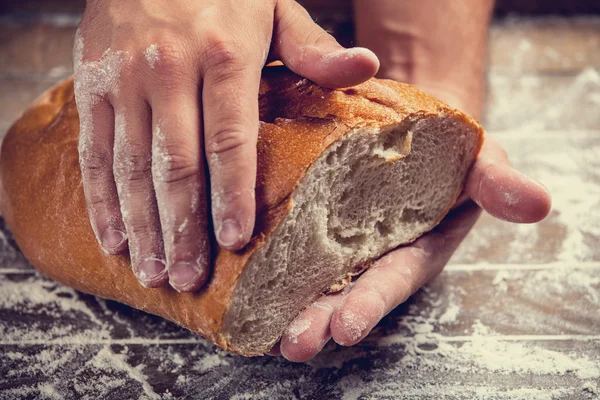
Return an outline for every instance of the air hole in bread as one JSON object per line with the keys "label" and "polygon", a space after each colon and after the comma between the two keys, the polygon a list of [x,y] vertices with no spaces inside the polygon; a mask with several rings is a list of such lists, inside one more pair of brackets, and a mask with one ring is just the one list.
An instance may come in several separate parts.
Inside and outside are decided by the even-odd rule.
{"label": "air hole in bread", "polygon": [[422,220],[427,217],[425,215],[421,210],[409,208],[408,207],[403,210],[401,217],[401,222],[412,223],[421,220]]}
{"label": "air hole in bread", "polygon": [[393,229],[389,224],[388,220],[387,219],[383,221],[377,221],[375,224],[375,228],[379,235],[383,237],[385,237],[393,233]]}
{"label": "air hole in bread", "polygon": [[394,162],[400,160],[410,153],[413,133],[409,130],[405,130],[401,128],[398,128],[386,133],[382,141],[374,146],[373,153],[390,162]]}
{"label": "air hole in bread", "polygon": [[341,245],[347,247],[356,247],[361,245],[365,242],[367,238],[365,234],[358,234],[345,236],[341,233],[334,232],[331,236],[333,236],[334,240]]}

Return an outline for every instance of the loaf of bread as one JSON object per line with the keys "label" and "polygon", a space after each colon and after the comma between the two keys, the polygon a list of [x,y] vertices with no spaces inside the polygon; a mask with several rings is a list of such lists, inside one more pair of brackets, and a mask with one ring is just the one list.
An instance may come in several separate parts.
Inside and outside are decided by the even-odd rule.
{"label": "loaf of bread", "polygon": [[260,87],[260,130],[258,143],[257,222],[251,242],[239,253],[218,249],[214,240],[213,272],[207,285],[197,293],[179,293],[168,287],[149,290],[140,286],[132,273],[127,255],[108,255],[101,251],[90,226],[84,200],[77,148],[79,124],[72,79],[57,85],[38,99],[10,129],[1,147],[0,173],[2,184],[1,211],[22,251],[35,267],[54,279],[86,293],[112,299],[168,319],[203,336],[226,349],[248,356],[263,354],[272,347],[299,312],[326,291],[339,289],[378,257],[432,229],[445,216],[463,188],[465,177],[483,142],[483,129],[470,117],[403,83],[373,79],[356,87],[334,90],[323,88],[280,67],[266,67]]}

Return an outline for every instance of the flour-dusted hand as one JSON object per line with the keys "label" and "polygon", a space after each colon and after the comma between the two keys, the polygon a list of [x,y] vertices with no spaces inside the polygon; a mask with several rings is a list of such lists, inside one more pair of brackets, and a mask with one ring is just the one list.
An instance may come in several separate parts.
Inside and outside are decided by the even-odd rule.
{"label": "flour-dusted hand", "polygon": [[[474,225],[482,209],[497,218],[514,223],[532,223],[542,220],[550,211],[551,201],[547,190],[539,183],[527,177],[510,166],[506,153],[493,139],[487,137],[482,149],[467,178],[465,189],[453,209],[437,227],[411,244],[391,252],[378,261],[349,287],[334,296],[324,296],[301,313],[290,326],[273,353],[280,353],[290,360],[303,361],[312,358],[331,339],[344,346],[353,345],[361,341],[382,318],[426,283],[440,273],[456,249]],[[493,7],[493,0],[458,0],[441,3],[435,0],[422,0],[418,2],[400,2],[393,0],[355,0],[357,40],[375,51],[382,61],[381,77],[404,81],[413,84],[428,93],[478,118],[482,113],[485,83],[484,79],[487,29]]]}
{"label": "flour-dusted hand", "polygon": [[406,300],[423,285],[438,275],[477,220],[482,208],[492,215],[510,222],[521,223],[532,223],[543,219],[550,211],[550,196],[542,185],[509,166],[505,151],[494,141],[488,137],[467,179],[465,194],[445,219],[432,231],[424,235],[412,244],[393,251],[379,260],[350,286],[341,293],[331,296],[324,296],[301,313],[291,325],[281,341],[280,352],[291,361],[305,361],[316,355],[331,338],[343,346],[354,345],[363,339],[384,316]]}
{"label": "flour-dusted hand", "polygon": [[[141,284],[148,287],[158,287],[168,281],[178,291],[195,291],[206,281],[209,271],[208,198],[212,208],[212,221],[218,244],[227,249],[238,250],[250,240],[255,218],[256,143],[258,132],[258,92],[261,70],[268,58],[281,60],[293,71],[324,86],[339,87],[355,85],[372,77],[378,69],[378,59],[366,49],[345,49],[313,22],[307,12],[293,0],[89,0],[77,34],[74,52],[76,100],[80,116],[80,164],[92,228],[105,252],[115,255],[129,248],[133,269]],[[207,174],[210,178],[210,188],[206,182]]]}

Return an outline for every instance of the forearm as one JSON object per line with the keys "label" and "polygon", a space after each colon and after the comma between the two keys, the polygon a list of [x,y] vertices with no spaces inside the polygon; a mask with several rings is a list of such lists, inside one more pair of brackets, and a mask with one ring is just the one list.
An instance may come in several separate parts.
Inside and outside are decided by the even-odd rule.
{"label": "forearm", "polygon": [[375,52],[381,61],[379,76],[411,83],[480,118],[485,85],[484,75],[485,69],[487,31],[493,6],[493,0],[456,0],[452,1],[428,0],[411,1],[407,0],[355,0],[356,34],[358,45],[369,48]]}

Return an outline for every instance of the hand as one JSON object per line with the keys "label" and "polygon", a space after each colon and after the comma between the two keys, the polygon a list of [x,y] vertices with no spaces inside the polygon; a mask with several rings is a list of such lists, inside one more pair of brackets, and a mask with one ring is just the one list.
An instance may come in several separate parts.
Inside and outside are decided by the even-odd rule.
{"label": "hand", "polygon": [[[255,215],[256,144],[258,132],[258,90],[262,68],[269,57],[280,60],[298,74],[327,87],[353,86],[372,77],[378,69],[378,59],[367,49],[343,49],[333,38],[314,23],[306,11],[293,0],[89,0],[77,34],[74,52],[75,72],[75,93],[80,119],[80,164],[91,225],[102,248],[107,254],[117,254],[129,248],[133,271],[142,285],[154,288],[168,281],[178,291],[195,291],[205,282],[209,273],[208,202],[209,190],[212,210],[212,223],[219,246],[231,250],[241,249],[249,240],[253,231]],[[205,163],[210,176],[210,188],[206,186]]]}
{"label": "hand", "polygon": [[[381,259],[341,293],[323,297],[301,313],[291,325],[278,346],[272,350],[273,355],[279,352],[291,361],[305,361],[316,355],[330,338],[342,345],[352,345],[361,341],[383,317],[427,282],[439,274],[455,250],[476,222],[482,208],[497,218],[516,223],[533,223],[542,219],[549,213],[551,201],[547,189],[510,167],[505,151],[492,139],[488,137],[467,179],[465,190],[448,216],[432,231],[424,235],[412,244],[393,251]],[[493,6],[493,0],[459,0],[441,3],[434,0],[411,2],[354,0],[358,42],[371,48],[381,57],[381,77],[408,82],[477,118],[481,116],[485,83],[484,79],[487,29]]]}
{"label": "hand", "polygon": [[280,347],[273,350],[273,355],[279,352],[289,360],[299,362],[305,361],[315,356],[332,337],[339,344],[346,346],[354,345],[363,339],[382,318],[425,284],[440,273],[452,254],[476,222],[482,208],[495,217],[509,222],[532,223],[541,220],[549,213],[551,204],[549,194],[543,186],[512,168],[503,149],[492,138],[486,138],[483,148],[467,179],[464,195],[460,197],[455,206],[442,223],[410,245],[394,250],[379,260],[350,286],[340,293],[323,297],[302,312],[290,326],[281,340]]}

